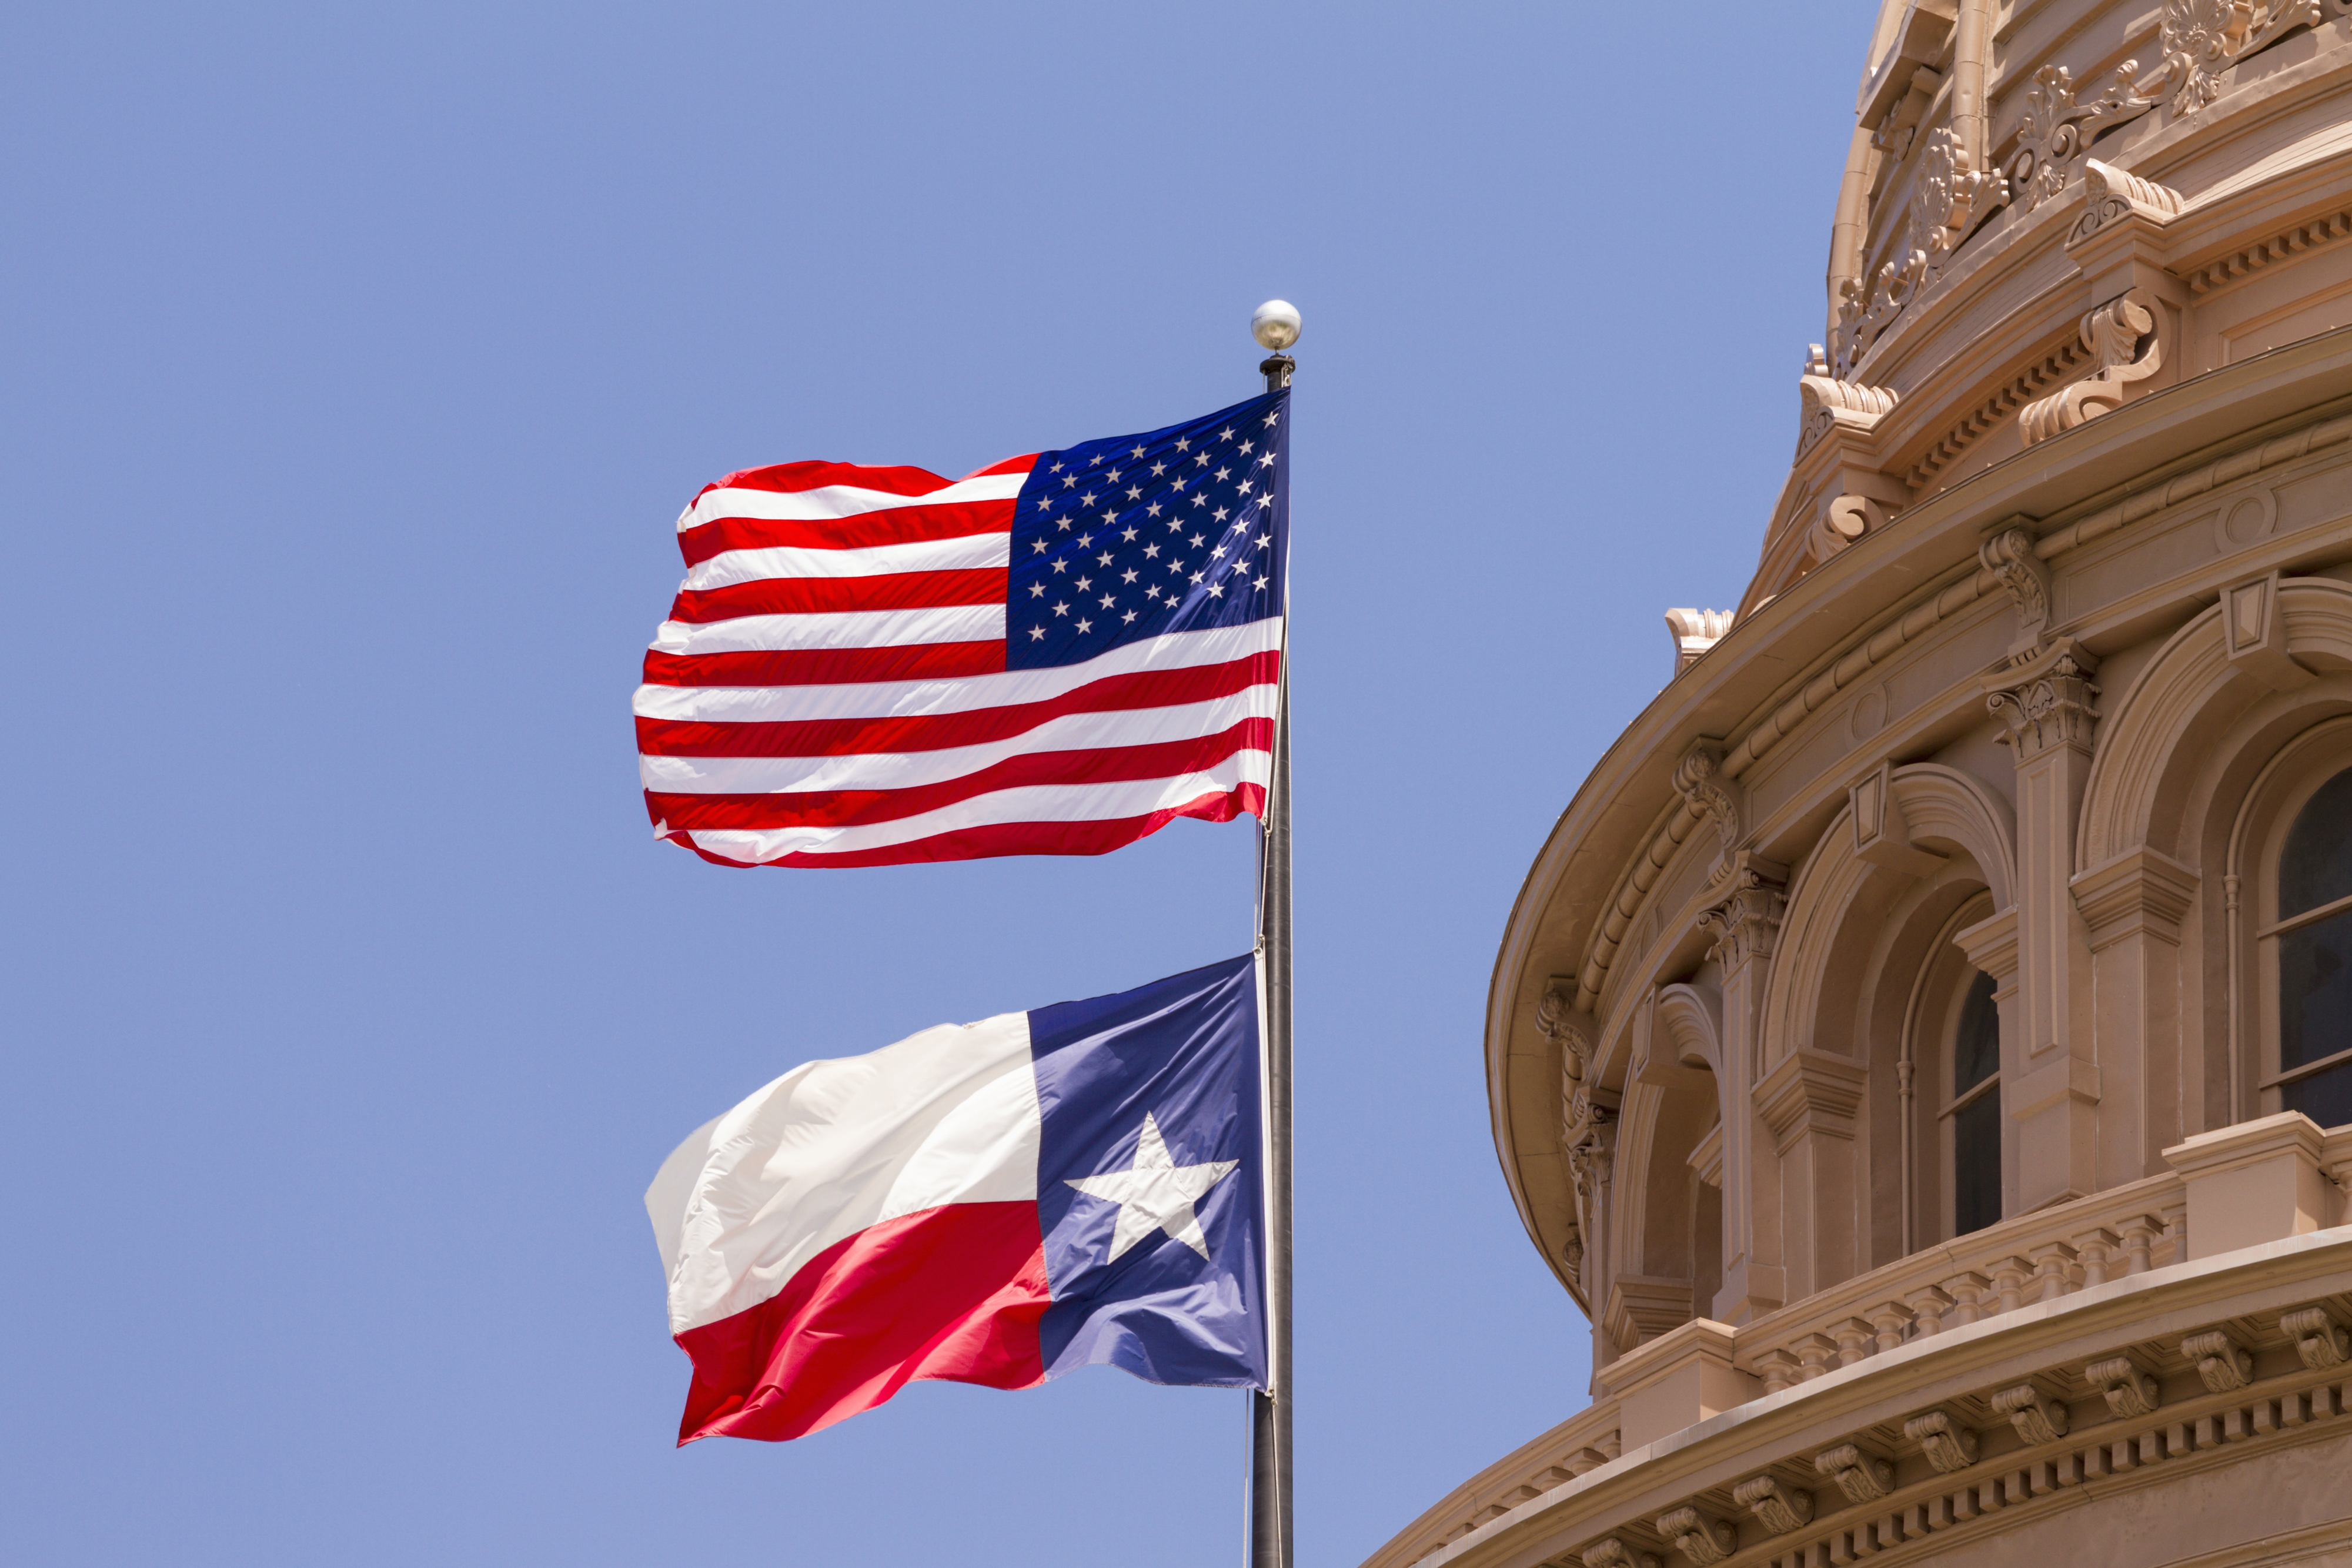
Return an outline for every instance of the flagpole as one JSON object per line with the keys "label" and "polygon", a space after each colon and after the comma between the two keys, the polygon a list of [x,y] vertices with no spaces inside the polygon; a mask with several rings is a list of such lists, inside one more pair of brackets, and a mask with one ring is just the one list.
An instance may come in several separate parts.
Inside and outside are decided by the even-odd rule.
{"label": "flagpole", "polygon": [[[1292,1280],[1293,1241],[1292,938],[1288,605],[1286,601],[1283,649],[1267,806],[1260,837],[1260,927],[1267,998],[1266,1035],[1268,1239],[1269,1392],[1252,1395],[1251,1568],[1293,1568],[1293,1463]],[[1269,393],[1289,387],[1296,361],[1280,350],[1297,340],[1297,312],[1280,301],[1268,301],[1252,321],[1260,344],[1275,351],[1260,366]]]}

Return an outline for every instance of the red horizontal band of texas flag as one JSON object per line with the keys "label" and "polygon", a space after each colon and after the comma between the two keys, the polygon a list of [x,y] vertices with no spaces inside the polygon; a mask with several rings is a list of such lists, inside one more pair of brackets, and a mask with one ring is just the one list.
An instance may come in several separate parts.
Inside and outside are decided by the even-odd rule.
{"label": "red horizontal band of texas flag", "polygon": [[734,474],[704,490],[678,520],[687,577],[648,654],[635,706],[646,808],[658,833],[722,864],[862,865],[1008,853],[1104,853],[1182,816],[1219,821],[1264,809],[1281,672],[1287,393],[1274,393],[1179,426],[1011,459],[954,481],[916,468],[802,462]]}

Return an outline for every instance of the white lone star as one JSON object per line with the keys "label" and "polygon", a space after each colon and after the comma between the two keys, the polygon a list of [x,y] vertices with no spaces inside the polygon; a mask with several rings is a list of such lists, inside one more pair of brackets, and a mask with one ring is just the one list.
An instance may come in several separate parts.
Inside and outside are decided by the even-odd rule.
{"label": "white lone star", "polygon": [[1146,1112],[1131,1168],[1069,1180],[1066,1184],[1090,1197],[1120,1205],[1108,1261],[1115,1260],[1157,1229],[1190,1247],[1206,1260],[1210,1255],[1192,1205],[1223,1176],[1237,1167],[1238,1160],[1176,1166],[1152,1113]]}

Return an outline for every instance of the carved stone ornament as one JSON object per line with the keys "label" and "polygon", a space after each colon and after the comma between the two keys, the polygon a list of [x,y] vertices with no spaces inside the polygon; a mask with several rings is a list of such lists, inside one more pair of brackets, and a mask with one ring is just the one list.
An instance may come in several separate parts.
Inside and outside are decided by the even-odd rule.
{"label": "carved stone ornament", "polygon": [[1814,1512],[1814,1499],[1810,1491],[1790,1488],[1769,1473],[1750,1478],[1737,1484],[1733,1491],[1734,1500],[1758,1520],[1770,1535],[1779,1535],[1793,1531],[1811,1522]]}
{"label": "carved stone ornament", "polygon": [[1657,1517],[1656,1530],[1693,1563],[1704,1567],[1727,1560],[1738,1549],[1736,1527],[1707,1513],[1694,1505],[1685,1505]]}
{"label": "carved stone ornament", "polygon": [[2216,1394],[2229,1393],[2246,1386],[2252,1378],[2252,1359],[2250,1353],[2224,1330],[2213,1330],[2185,1337],[2181,1343],[2182,1354],[2195,1364],[2208,1390]]}
{"label": "carved stone ornament", "polygon": [[1822,1451],[1815,1458],[1816,1469],[1833,1481],[1851,1503],[1863,1504],[1876,1501],[1889,1495],[1894,1486],[1894,1471],[1888,1461],[1864,1452],[1855,1444],[1849,1443]]}
{"label": "carved stone ornament", "polygon": [[1896,256],[1883,264],[1866,287],[1861,278],[1849,278],[1841,283],[1837,326],[1832,329],[1830,363],[1837,377],[1850,377],[1869,349],[1910,303],[1928,277],[1930,258],[1925,250],[1906,246]]}
{"label": "carved stone ornament", "polygon": [[2220,96],[2220,75],[2238,60],[2261,51],[2297,26],[2317,26],[2324,18],[2319,0],[2165,0],[2160,23],[2160,63],[2156,70],[2135,84],[2135,93],[2147,96],[2168,90],[2172,94],[2171,109],[2175,116],[2195,112]]}
{"label": "carved stone ornament", "polygon": [[2021,764],[2058,745],[2073,745],[2088,751],[2098,716],[2092,700],[2099,692],[2070,647],[2061,650],[2042,672],[2022,680],[2016,688],[1992,692],[1988,698],[1989,710],[2007,727],[2008,733],[1997,738],[2014,747]]}
{"label": "carved stone ornament", "polygon": [[2011,646],[2012,656],[2037,647],[2052,619],[2052,585],[2050,570],[2035,553],[2035,536],[2024,527],[2011,527],[1986,539],[1979,549],[1981,567],[1997,576],[2015,605],[2019,630]]}
{"label": "carved stone ornament", "polygon": [[1677,676],[1724,636],[1727,634],[1736,618],[1736,612],[1692,608],[1670,608],[1663,613],[1675,644],[1674,674]]}
{"label": "carved stone ornament", "polygon": [[2187,203],[2181,193],[2093,159],[2084,162],[2085,208],[2069,235],[2069,244],[2080,242],[2112,224],[2135,215],[2155,224],[2163,224],[2181,212]]}
{"label": "carved stone ornament", "polygon": [[1818,371],[1811,366],[1800,382],[1800,433],[1796,450],[1801,456],[1840,423],[1865,433],[1897,404],[1899,395],[1892,391],[1831,377],[1824,361]]}
{"label": "carved stone ornament", "polygon": [[2117,68],[2117,82],[2100,97],[2087,103],[2078,101],[2072,72],[2063,66],[2045,65],[2037,72],[2026,96],[2026,107],[2018,130],[2018,148],[2007,168],[2014,198],[2029,212],[2063,192],[2071,178],[2070,164],[2099,136],[2137,118],[2157,106],[2158,99],[2128,93],[2121,84],[2137,76],[2137,61],[2126,60]]}
{"label": "carved stone ornament", "polygon": [[2147,291],[2137,287],[2085,314],[2078,329],[2096,368],[2084,378],[2025,406],[2018,414],[2022,443],[2030,446],[2121,405],[2130,385],[2154,375],[2164,364],[2164,345],[2159,325],[2160,308]]}
{"label": "carved stone ornament", "polygon": [[1990,1401],[1993,1410],[2009,1417],[2021,1440],[2029,1447],[2058,1441],[2068,1432],[2070,1412],[2063,1403],[2044,1395],[2037,1385],[2028,1383],[1997,1392]]}
{"label": "carved stone ornament", "polygon": [[1592,1543],[1582,1552],[1580,1559],[1586,1568],[1660,1568],[1659,1560],[1654,1554],[1628,1546],[1620,1537],[1609,1536]]}
{"label": "carved stone ornament", "polygon": [[1573,1007],[1573,981],[1557,977],[1544,992],[1537,1011],[1538,1030],[1559,1045],[1561,1052],[1561,1149],[1567,1155],[1574,1209],[1571,1236],[1563,1249],[1563,1259],[1571,1271],[1580,1271],[1585,1248],[1584,1239],[1596,1220],[1601,1188],[1610,1177],[1614,1134],[1612,1108],[1596,1099],[1590,1069],[1596,1039],[1592,1019]]}
{"label": "carved stone ornament", "polygon": [[1823,499],[1811,533],[1812,552],[1816,561],[1825,560],[1874,530],[1885,526],[1890,516],[1885,505],[1874,499],[1858,495],[1838,494]]}
{"label": "carved stone ornament", "polygon": [[1731,970],[1752,959],[1769,957],[1786,906],[1784,869],[1741,852],[1724,879],[1728,890],[1718,904],[1700,915],[1698,928],[1714,941],[1711,955]]}
{"label": "carved stone ornament", "polygon": [[2084,1373],[2084,1381],[2102,1392],[2112,1414],[2116,1419],[2128,1419],[2152,1414],[2158,1408],[2160,1398],[2158,1380],[2143,1372],[2129,1357],[2116,1357],[2087,1365]]}
{"label": "carved stone ornament", "polygon": [[1913,214],[1915,243],[1935,267],[1952,252],[1982,219],[2009,197],[2006,176],[1999,172],[1974,169],[1969,151],[1951,126],[1941,126],[1929,134],[1921,159]]}
{"label": "carved stone ornament", "polygon": [[1905,1425],[1906,1437],[1919,1444],[1930,1465],[1939,1473],[1951,1474],[1975,1464],[1979,1455],[1979,1444],[1975,1431],[1954,1420],[1948,1411],[1937,1408],[1909,1418]]}
{"label": "carved stone ornament", "polygon": [[2326,1371],[2344,1364],[2352,1355],[2352,1339],[2325,1307],[2313,1307],[2282,1314],[2281,1330],[2295,1343],[2300,1358],[2307,1370]]}
{"label": "carved stone ornament", "polygon": [[1687,750],[1673,774],[1673,785],[1689,805],[1714,821],[1722,855],[1727,861],[1732,855],[1742,833],[1740,804],[1735,783],[1719,776],[1720,751],[1713,743],[1702,741]]}

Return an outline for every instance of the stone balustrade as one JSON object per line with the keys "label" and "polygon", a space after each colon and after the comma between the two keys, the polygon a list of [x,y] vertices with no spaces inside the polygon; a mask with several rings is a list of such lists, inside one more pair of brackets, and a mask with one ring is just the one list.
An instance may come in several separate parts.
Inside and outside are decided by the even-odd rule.
{"label": "stone balustrade", "polygon": [[2071,1203],[2020,1217],[1928,1249],[1815,1294],[1738,1329],[1733,1364],[1760,1380],[1763,1393],[1774,1393],[1916,1339],[2186,1259],[2189,1202],[2184,1177],[2168,1172]]}

